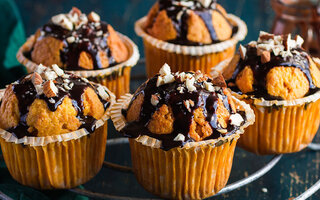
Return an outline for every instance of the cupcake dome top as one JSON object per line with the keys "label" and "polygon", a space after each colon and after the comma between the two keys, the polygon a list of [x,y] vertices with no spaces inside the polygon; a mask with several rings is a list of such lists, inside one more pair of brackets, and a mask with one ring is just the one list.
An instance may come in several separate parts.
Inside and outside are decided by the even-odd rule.
{"label": "cupcake dome top", "polygon": [[92,84],[87,79],[76,76],[72,74],[66,73],[56,65],[52,65],[52,67],[46,67],[39,65],[35,72],[23,77],[19,80],[11,84],[6,88],[5,93],[0,106],[0,128],[4,129],[14,134],[17,138],[21,138],[25,136],[39,136],[37,137],[57,135],[74,131],[84,127],[89,133],[95,131],[95,124],[96,120],[101,119],[105,113],[106,109],[110,106],[110,102],[113,96],[106,91],[104,87]]}
{"label": "cupcake dome top", "polygon": [[53,64],[57,64],[63,68],[69,70],[90,70],[106,68],[124,61],[128,58],[129,54],[128,50],[123,42],[112,26],[100,20],[100,16],[94,12],[87,15],[83,14],[79,9],[73,8],[69,13],[53,16],[49,22],[43,26],[36,32],[34,45],[31,51],[31,58],[34,62],[48,66]]}
{"label": "cupcake dome top", "polygon": [[238,53],[234,57],[224,73],[225,78],[228,79],[228,85],[235,91],[256,97],[271,100],[288,100],[301,98],[318,90],[320,86],[320,72],[312,57],[308,55],[302,47],[303,40],[299,35],[292,39],[290,34],[278,36],[261,31],[258,40],[251,42],[245,46],[240,46]]}
{"label": "cupcake dome top", "polygon": [[127,122],[126,126],[121,130],[126,136],[135,138],[141,135],[146,135],[162,141],[161,147],[165,150],[184,145],[189,142],[196,142],[204,140],[214,139],[234,134],[246,121],[246,116],[244,111],[235,103],[226,87],[225,81],[222,76],[212,79],[207,76],[200,73],[199,71],[195,73],[191,72],[171,73],[169,65],[165,64],[160,70],[160,74],[158,74],[143,84],[139,88],[135,93],[127,109],[122,113],[126,116]]}
{"label": "cupcake dome top", "polygon": [[230,39],[232,37],[233,31],[237,29],[232,25],[227,17],[226,11],[218,4],[213,0],[158,0],[148,13],[147,20],[145,26],[146,31],[155,38],[177,44],[188,45],[200,45],[216,43]]}

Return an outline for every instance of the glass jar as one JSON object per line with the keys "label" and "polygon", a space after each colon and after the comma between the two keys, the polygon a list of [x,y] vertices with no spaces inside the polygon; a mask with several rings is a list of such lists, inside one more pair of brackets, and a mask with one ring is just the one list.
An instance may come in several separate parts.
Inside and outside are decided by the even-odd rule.
{"label": "glass jar", "polygon": [[305,41],[303,46],[311,55],[320,57],[320,0],[271,0],[271,5],[274,10],[276,15],[273,24],[271,32],[275,34],[286,34],[291,33],[294,35],[298,34],[302,36]]}

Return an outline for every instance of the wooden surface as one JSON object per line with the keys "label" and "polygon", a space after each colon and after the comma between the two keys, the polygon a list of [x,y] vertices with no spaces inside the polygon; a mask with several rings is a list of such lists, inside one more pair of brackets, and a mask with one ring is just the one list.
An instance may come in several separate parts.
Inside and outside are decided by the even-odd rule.
{"label": "wooden surface", "polygon": [[[141,39],[136,36],[133,30],[134,22],[139,18],[145,15],[154,2],[153,0],[119,0],[115,1],[109,0],[90,0],[86,1],[80,0],[49,0],[45,1],[41,0],[16,0],[17,4],[21,12],[27,35],[34,33],[36,29],[48,20],[53,15],[62,12],[67,12],[71,7],[75,5],[85,12],[93,10],[100,14],[102,19],[113,25],[115,29],[131,37],[135,43],[139,45],[142,58],[143,56],[143,51]],[[215,198],[216,199],[288,199],[299,195],[317,181],[319,177],[320,153],[308,150],[304,150],[301,152],[284,156],[276,166],[268,173],[260,179],[242,188]],[[254,40],[258,37],[259,30],[269,31],[273,18],[273,14],[268,0],[221,0],[220,3],[225,7],[227,11],[235,14],[241,17],[247,24],[249,31],[248,35],[244,43]],[[153,197],[140,186],[135,179],[133,174],[129,174],[107,169],[102,169],[98,175],[84,186],[87,189],[97,192],[107,193],[117,195],[129,195],[139,197]],[[271,156],[256,156],[237,147],[234,159],[233,167],[229,181],[231,183],[248,175],[254,172],[266,164],[271,158]],[[128,145],[120,145],[107,148],[106,156],[106,160],[116,163],[131,166],[130,153]],[[145,73],[144,65],[138,65],[133,70],[133,76],[140,77]],[[132,91],[134,91],[143,80],[132,81]],[[119,137],[119,135],[114,129],[109,132],[109,138]],[[320,191],[310,198],[311,199],[320,199]]]}

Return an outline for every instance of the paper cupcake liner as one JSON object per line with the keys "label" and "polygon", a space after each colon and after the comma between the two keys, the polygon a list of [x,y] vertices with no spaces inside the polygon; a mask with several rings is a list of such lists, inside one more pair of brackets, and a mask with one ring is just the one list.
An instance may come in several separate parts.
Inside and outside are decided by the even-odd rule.
{"label": "paper cupcake liner", "polygon": [[[139,59],[139,53],[138,48],[129,38],[125,36],[120,33],[117,33],[123,41],[129,51],[130,57],[125,61],[114,66],[103,69],[97,70],[88,70],[70,71],[66,70],[66,71],[88,79],[95,82],[99,83],[107,87],[119,97],[125,93],[129,92],[130,80],[130,75],[131,67],[135,66]],[[31,51],[33,47],[35,40],[34,35],[31,35],[24,44],[20,48],[16,56],[19,62],[26,67],[27,71],[30,73],[34,71],[38,65],[24,55]]]}
{"label": "paper cupcake liner", "polygon": [[73,139],[66,141],[49,143],[49,144],[42,146],[35,146],[19,144],[8,142],[1,137],[0,139],[1,147],[5,162],[11,175],[15,180],[24,185],[39,189],[60,189],[73,188],[86,182],[96,175],[99,171],[101,169],[105,154],[105,147],[107,139],[107,122],[93,133],[77,139]]}
{"label": "paper cupcake liner", "polygon": [[[164,198],[177,199],[199,199],[208,197],[213,195],[225,186],[230,174],[235,146],[238,139],[245,128],[254,122],[254,116],[253,112],[248,105],[235,99],[239,106],[244,108],[246,112],[246,116],[248,120],[237,133],[228,136],[215,139],[198,142],[191,142],[182,147],[178,147],[165,151],[160,148],[161,142],[158,140],[145,135],[134,139],[129,139],[132,159],[133,169],[139,183],[147,190],[152,193],[160,196]],[[115,127],[119,131],[125,126],[126,121],[122,113],[122,109],[126,109],[133,95],[127,94],[120,98],[111,110],[110,114]]]}
{"label": "paper cupcake liner", "polygon": [[187,46],[174,44],[163,41],[155,38],[145,32],[144,27],[145,22],[147,18],[145,17],[138,20],[135,24],[135,32],[143,38],[145,52],[146,64],[146,68],[148,77],[154,76],[159,70],[164,63],[166,63],[171,66],[172,71],[193,71],[200,70],[204,73],[210,73],[210,69],[217,64],[225,59],[232,57],[234,55],[235,49],[237,42],[243,40],[247,33],[247,28],[245,23],[239,18],[233,15],[228,14],[228,18],[235,24],[238,26],[238,31],[231,39],[215,44],[200,46]]}
{"label": "paper cupcake liner", "polygon": [[269,154],[278,154],[298,152],[307,146],[313,139],[318,129],[320,122],[320,117],[319,113],[320,109],[320,90],[314,94],[300,99],[283,101],[269,101],[257,99],[243,99],[248,103],[249,103],[254,111],[256,117],[256,121],[252,126],[248,127],[239,141],[239,146],[251,152],[262,155]]}
{"label": "paper cupcake liner", "polygon": [[148,191],[163,198],[174,199],[202,199],[214,195],[224,187],[228,180],[232,166],[234,151],[238,137],[233,140],[225,143],[217,147],[209,145],[205,145],[195,146],[187,149],[175,148],[168,151],[165,151],[159,148],[154,148],[143,144],[134,139],[129,139],[131,152],[133,169],[138,182]]}
{"label": "paper cupcake liner", "polygon": [[[40,189],[62,189],[75,187],[86,182],[98,173],[104,160],[105,152],[105,147],[107,139],[107,119],[109,119],[109,108],[103,117],[96,122],[96,130],[90,134],[84,128],[73,132],[59,135],[42,137],[26,137],[19,139],[9,132],[0,128],[0,140],[2,152],[5,162],[12,177],[21,184]],[[111,107],[115,99],[114,95],[109,92],[111,95]]]}

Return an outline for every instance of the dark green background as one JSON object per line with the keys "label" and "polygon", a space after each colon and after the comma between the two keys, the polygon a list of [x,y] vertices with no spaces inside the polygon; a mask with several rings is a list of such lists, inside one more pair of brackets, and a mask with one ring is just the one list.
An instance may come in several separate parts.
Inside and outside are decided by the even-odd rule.
{"label": "dark green background", "polygon": [[[0,22],[3,26],[0,30],[1,40],[0,60],[3,61],[0,77],[0,83],[3,85],[14,80],[24,73],[23,68],[16,68],[15,51],[29,35],[34,33],[36,29],[49,20],[51,16],[63,12],[68,12],[72,6],[76,6],[87,13],[93,10],[100,14],[101,18],[113,25],[116,30],[129,36],[138,46],[143,58],[143,51],[141,39],[136,36],[133,30],[135,21],[146,14],[151,6],[155,1],[151,0],[29,0],[17,0],[15,5],[13,0],[0,0]],[[296,197],[317,181],[319,177],[320,153],[304,149],[302,152],[284,156],[276,166],[270,172],[260,179],[242,188],[216,198],[215,199],[287,199],[291,197]],[[269,31],[272,24],[273,13],[268,0],[220,0],[219,2],[225,7],[227,11],[241,17],[247,24],[249,30],[246,39],[241,43],[246,43],[257,38],[260,30]],[[153,197],[138,184],[133,175],[104,168],[96,177],[83,186],[92,191],[118,195],[123,195],[141,197]],[[20,185],[11,178],[3,162],[0,166],[0,190],[16,199],[67,199],[82,198],[66,191],[37,191]],[[233,167],[229,181],[230,183],[242,178],[262,167],[270,160],[272,156],[256,156],[237,147],[235,155]],[[128,145],[121,145],[106,148],[106,160],[125,165],[131,166],[130,153]],[[141,64],[133,68],[133,77],[137,78],[145,73],[143,64]],[[131,86],[132,90],[136,89],[145,79],[134,79]],[[119,137],[110,122],[109,138]],[[314,195],[309,199],[320,199],[320,192]],[[268,193],[262,192],[262,188],[268,188]]]}

